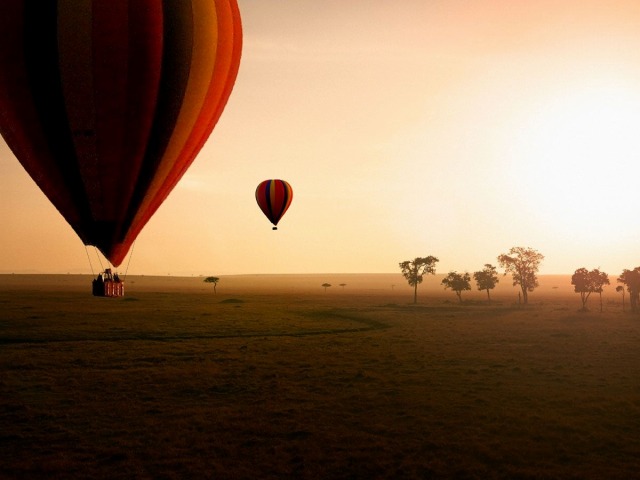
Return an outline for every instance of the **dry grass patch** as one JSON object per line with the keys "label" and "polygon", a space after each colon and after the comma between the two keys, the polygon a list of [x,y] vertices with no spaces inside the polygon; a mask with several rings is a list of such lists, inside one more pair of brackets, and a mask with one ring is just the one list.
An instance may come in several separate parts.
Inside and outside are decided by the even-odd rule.
{"label": "dry grass patch", "polygon": [[402,478],[633,478],[640,469],[640,376],[640,319],[612,310],[602,314],[577,312],[568,299],[550,298],[527,309],[513,308],[509,302],[457,305],[439,297],[414,307],[400,297],[380,295],[301,295],[256,293],[213,296],[207,292],[139,291],[121,299],[92,298],[82,291],[0,291],[0,478]]}

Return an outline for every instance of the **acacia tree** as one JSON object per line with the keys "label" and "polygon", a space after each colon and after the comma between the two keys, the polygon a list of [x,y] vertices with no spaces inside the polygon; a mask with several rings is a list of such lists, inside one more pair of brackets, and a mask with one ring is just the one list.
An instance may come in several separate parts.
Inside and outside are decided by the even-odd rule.
{"label": "acacia tree", "polygon": [[488,300],[491,301],[490,296],[490,290],[494,289],[499,280],[496,268],[490,264],[485,264],[484,266],[485,268],[481,271],[474,272],[473,276],[476,282],[478,290],[486,290],[487,294]]}
{"label": "acacia tree", "polygon": [[471,290],[470,280],[470,276],[468,272],[462,274],[452,271],[442,280],[441,284],[447,289],[448,288],[455,292],[459,299],[460,303],[462,303],[461,294],[462,291]]}
{"label": "acacia tree", "polygon": [[637,267],[632,270],[624,269],[621,275],[617,278],[617,282],[624,284],[627,288],[629,295],[631,310],[634,313],[640,313],[640,267]]}
{"label": "acacia tree", "polygon": [[328,283],[325,283],[320,286],[324,287],[325,291],[326,294],[326,292],[328,287],[331,287],[332,285]]}
{"label": "acacia tree", "polygon": [[600,297],[600,311],[602,311],[602,293],[604,285],[609,285],[610,283],[608,276],[605,272],[601,272],[597,269],[590,271],[583,267],[576,270],[573,275],[571,280],[571,284],[574,285],[574,290],[576,293],[580,293],[582,304],[582,310],[587,310],[586,303],[591,293],[599,293]]}
{"label": "acacia tree", "polygon": [[402,274],[407,281],[409,285],[414,287],[414,303],[417,303],[417,288],[418,284],[422,283],[424,274],[428,274],[435,275],[435,264],[440,260],[432,255],[427,257],[418,257],[411,261],[400,262],[399,264]]}
{"label": "acacia tree", "polygon": [[219,281],[220,280],[219,277],[209,276],[210,277],[206,277],[203,281],[206,283],[212,283],[213,285],[214,290],[214,294],[217,294],[216,289],[217,284]]}
{"label": "acacia tree", "polygon": [[504,275],[511,274],[513,281],[513,286],[519,285],[522,291],[523,301],[525,305],[528,303],[528,292],[532,292],[535,288],[539,286],[537,275],[540,264],[545,257],[535,249],[522,247],[512,247],[507,254],[502,254],[497,257],[499,265],[505,269]]}

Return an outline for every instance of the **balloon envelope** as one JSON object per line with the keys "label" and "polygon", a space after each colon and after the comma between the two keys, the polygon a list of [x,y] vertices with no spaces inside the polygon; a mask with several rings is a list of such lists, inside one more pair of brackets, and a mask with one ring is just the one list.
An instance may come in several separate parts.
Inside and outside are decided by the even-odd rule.
{"label": "balloon envelope", "polygon": [[276,226],[291,204],[293,196],[293,192],[289,183],[283,180],[276,179],[264,180],[259,184],[255,192],[256,200],[260,208],[267,218]]}
{"label": "balloon envelope", "polygon": [[15,155],[36,183],[86,244],[97,246],[115,266],[120,264],[136,237],[188,168],[212,131],[230,95],[239,67],[242,39],[239,11],[235,0],[49,0],[45,1],[1,0],[0,5],[0,132]]}

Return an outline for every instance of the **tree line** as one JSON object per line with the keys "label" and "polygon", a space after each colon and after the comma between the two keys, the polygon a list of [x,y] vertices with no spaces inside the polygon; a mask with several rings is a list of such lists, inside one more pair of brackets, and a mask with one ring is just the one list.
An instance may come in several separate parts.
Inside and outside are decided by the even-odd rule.
{"label": "tree line", "polygon": [[[498,265],[504,269],[503,275],[511,274],[514,286],[520,287],[519,297],[525,305],[528,304],[529,293],[534,291],[539,285],[537,274],[544,256],[536,250],[528,247],[513,247],[507,253],[501,254],[497,257]],[[592,293],[598,293],[600,297],[600,308],[602,312],[602,293],[604,286],[610,284],[608,274],[597,269],[589,270],[583,267],[574,272],[571,281],[575,292],[580,294],[583,311],[587,309],[587,301]],[[410,286],[414,287],[414,303],[417,303],[417,289],[425,275],[435,275],[438,258],[434,256],[427,256],[405,261],[399,263],[400,270]],[[623,284],[617,287],[616,291],[622,293],[623,301],[623,310],[625,310],[625,287],[628,294],[632,313],[640,313],[640,267],[630,270],[624,269],[621,275],[617,278],[617,282]],[[451,289],[462,303],[462,292],[471,290],[471,276],[468,272],[460,273],[451,270],[441,282],[445,289]],[[472,273],[479,291],[487,291],[487,298],[490,302],[490,291],[495,288],[499,280],[497,268],[491,264],[487,263],[482,270]]]}

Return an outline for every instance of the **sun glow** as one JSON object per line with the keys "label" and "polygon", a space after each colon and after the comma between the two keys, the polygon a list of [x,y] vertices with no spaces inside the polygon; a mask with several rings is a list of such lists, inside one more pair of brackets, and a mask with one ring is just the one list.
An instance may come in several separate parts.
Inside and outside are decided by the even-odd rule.
{"label": "sun glow", "polygon": [[549,97],[539,103],[529,117],[519,124],[513,153],[518,160],[511,172],[525,200],[538,220],[561,235],[588,236],[591,241],[618,236],[627,236],[638,230],[634,217],[638,194],[637,182],[640,177],[640,92],[626,86],[599,84],[580,88]]}

